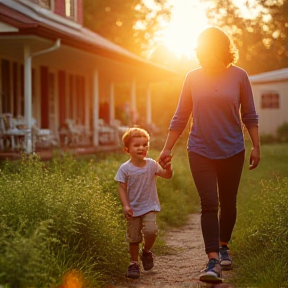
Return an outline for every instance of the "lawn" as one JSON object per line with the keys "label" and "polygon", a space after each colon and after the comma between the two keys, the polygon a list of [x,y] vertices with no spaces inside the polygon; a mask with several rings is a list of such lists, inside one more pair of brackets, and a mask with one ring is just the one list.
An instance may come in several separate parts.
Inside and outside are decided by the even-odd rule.
{"label": "lawn", "polygon": [[[123,277],[129,260],[125,235],[125,223],[114,177],[119,165],[128,158],[124,153],[99,153],[76,160],[72,155],[65,155],[50,162],[42,162],[35,156],[20,161],[2,162],[0,173],[0,245],[1,249],[0,264],[0,283],[9,287],[60,287],[69,275],[83,282],[84,287],[102,287],[104,283]],[[287,197],[288,173],[288,144],[262,145],[262,159],[259,167],[252,171],[248,171],[249,144],[247,148],[247,155],[238,197],[238,216],[231,246],[233,253],[235,272],[235,283],[241,287],[253,286],[261,288],[288,287],[287,253],[288,229],[288,201]],[[184,139],[175,147],[173,160],[174,174],[172,180],[158,179],[157,184],[162,210],[158,217],[160,230],[160,236],[155,247],[156,253],[161,253],[161,248],[165,247],[161,235],[172,226],[181,226],[185,223],[187,215],[199,210],[199,200],[190,174]],[[152,142],[149,156],[157,159],[160,149],[156,142]]]}

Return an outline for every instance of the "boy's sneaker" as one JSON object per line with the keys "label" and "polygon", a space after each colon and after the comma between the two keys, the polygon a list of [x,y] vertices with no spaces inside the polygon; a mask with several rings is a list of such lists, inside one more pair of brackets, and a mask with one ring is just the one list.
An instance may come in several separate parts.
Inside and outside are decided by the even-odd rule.
{"label": "boy's sneaker", "polygon": [[154,262],[153,255],[151,251],[147,252],[146,253],[143,249],[142,253],[141,258],[140,256],[142,263],[143,267],[145,271],[151,270],[154,266]]}
{"label": "boy's sneaker", "polygon": [[128,267],[128,268],[127,272],[125,276],[128,278],[133,279],[138,279],[140,276],[140,271],[139,264],[135,263],[131,263]]}
{"label": "boy's sneaker", "polygon": [[222,282],[221,273],[221,267],[218,260],[214,258],[210,259],[209,260],[209,261],[205,270],[204,269],[204,273],[201,275],[200,276],[199,280],[203,282],[214,283],[220,283]]}
{"label": "boy's sneaker", "polygon": [[219,262],[221,266],[222,270],[232,270],[232,260],[228,252],[229,248],[226,246],[221,246],[219,252]]}

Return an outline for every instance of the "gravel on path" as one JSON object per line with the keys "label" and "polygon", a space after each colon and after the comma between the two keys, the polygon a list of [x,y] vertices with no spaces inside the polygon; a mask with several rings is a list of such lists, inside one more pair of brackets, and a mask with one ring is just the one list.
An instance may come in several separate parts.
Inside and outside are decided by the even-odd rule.
{"label": "gravel on path", "polygon": [[105,288],[151,288],[155,287],[160,288],[169,288],[173,287],[178,288],[200,288],[204,287],[215,288],[234,288],[233,284],[229,284],[229,279],[231,280],[233,276],[233,271],[223,271],[223,283],[219,284],[208,284],[198,281],[201,270],[204,269],[207,262],[207,257],[204,250],[204,245],[201,231],[200,218],[200,214],[191,214],[188,218],[187,224],[180,228],[174,228],[168,231],[164,237],[164,240],[168,248],[168,253],[161,255],[156,255],[154,259],[154,268],[148,272],[141,269],[141,274],[140,279],[134,280],[127,279],[124,283],[118,283],[110,284]]}

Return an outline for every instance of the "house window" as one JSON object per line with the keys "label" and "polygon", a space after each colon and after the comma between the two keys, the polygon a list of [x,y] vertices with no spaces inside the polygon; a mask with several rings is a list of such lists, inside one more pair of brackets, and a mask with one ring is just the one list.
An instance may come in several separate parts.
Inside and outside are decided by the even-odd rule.
{"label": "house window", "polygon": [[34,3],[43,8],[50,10],[52,10],[54,6],[54,0],[29,0],[29,1]]}
{"label": "house window", "polygon": [[76,13],[76,0],[65,0],[65,13],[67,17],[75,19]]}
{"label": "house window", "polygon": [[279,109],[280,105],[280,98],[278,93],[263,93],[261,96],[261,108],[266,109]]}
{"label": "house window", "polygon": [[47,9],[51,9],[51,0],[39,0],[39,6],[40,6]]}

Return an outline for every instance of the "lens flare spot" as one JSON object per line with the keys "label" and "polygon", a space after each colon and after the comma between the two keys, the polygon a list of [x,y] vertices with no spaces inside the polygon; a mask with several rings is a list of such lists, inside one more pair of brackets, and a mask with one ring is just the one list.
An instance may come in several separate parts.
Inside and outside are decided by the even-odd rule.
{"label": "lens flare spot", "polygon": [[84,288],[84,279],[83,275],[79,271],[73,270],[69,271],[63,276],[63,284],[58,288]]}

